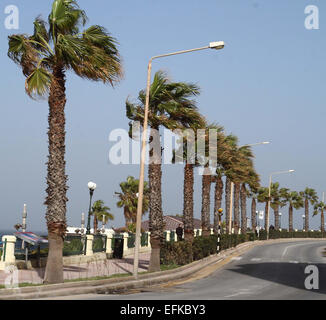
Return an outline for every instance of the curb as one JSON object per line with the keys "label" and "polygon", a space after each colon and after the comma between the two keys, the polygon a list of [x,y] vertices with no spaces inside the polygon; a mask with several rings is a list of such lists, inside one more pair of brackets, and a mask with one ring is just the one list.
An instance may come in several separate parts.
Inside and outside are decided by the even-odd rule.
{"label": "curb", "polygon": [[219,254],[212,255],[201,260],[196,261],[184,266],[174,269],[139,275],[137,280],[133,276],[129,276],[122,278],[117,278],[98,280],[83,281],[77,282],[58,284],[44,285],[40,286],[8,289],[0,289],[0,300],[10,300],[33,299],[48,298],[62,296],[85,294],[110,294],[132,289],[141,288],[174,280],[178,280],[186,278],[206,267],[213,264],[217,264],[234,254],[240,254],[258,245],[265,245],[275,243],[301,241],[322,240],[317,238],[299,238],[297,239],[288,239],[260,240],[239,244],[237,247],[225,250]]}

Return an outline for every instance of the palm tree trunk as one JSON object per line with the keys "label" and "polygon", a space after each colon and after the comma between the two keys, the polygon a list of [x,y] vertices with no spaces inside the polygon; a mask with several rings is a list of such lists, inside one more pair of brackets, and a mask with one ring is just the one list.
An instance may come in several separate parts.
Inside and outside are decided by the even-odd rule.
{"label": "palm tree trunk", "polygon": [[291,204],[289,207],[289,232],[293,232],[293,208]]}
{"label": "palm tree trunk", "polygon": [[324,211],[325,210],[321,209],[321,232],[323,232],[324,234],[325,230],[325,224],[324,215]]}
{"label": "palm tree trunk", "polygon": [[97,234],[98,226],[98,220],[96,215],[94,212],[94,226],[93,224],[94,230],[94,234]]}
{"label": "palm tree trunk", "polygon": [[252,198],[251,211],[251,221],[252,229],[254,232],[257,226],[256,223],[256,202],[255,198]]}
{"label": "palm tree trunk", "polygon": [[223,186],[223,184],[222,177],[218,176],[216,177],[215,188],[215,192],[214,211],[214,233],[217,234],[218,230],[219,219],[218,210],[222,205]]}
{"label": "palm tree trunk", "polygon": [[267,219],[268,206],[268,202],[269,201],[265,202],[265,229],[266,231],[269,230],[269,221]]}
{"label": "palm tree trunk", "polygon": [[305,200],[305,231],[308,232],[309,230],[309,202],[307,198]]}
{"label": "palm tree trunk", "polygon": [[202,235],[207,238],[210,234],[210,199],[211,179],[210,170],[207,166],[206,168],[205,166],[204,171],[202,178],[202,208],[201,213],[202,231]]}
{"label": "palm tree trunk", "polygon": [[63,283],[63,241],[66,231],[66,203],[68,200],[66,196],[67,189],[67,177],[65,173],[65,114],[64,110],[66,102],[65,89],[65,76],[62,67],[56,67],[53,72],[53,76],[50,88],[49,103],[49,114],[48,118],[49,128],[48,132],[49,146],[49,153],[47,165],[47,195],[45,203],[47,207],[46,214],[46,219],[48,231],[49,251],[46,267],[44,283]]}
{"label": "palm tree trunk", "polygon": [[187,163],[184,168],[184,202],[183,213],[184,233],[184,237],[186,241],[192,242],[194,237],[193,211],[194,204],[193,200],[194,186],[194,181],[193,164],[189,164]]}
{"label": "palm tree trunk", "polygon": [[149,205],[150,209],[149,216],[149,230],[151,233],[150,241],[152,250],[151,251],[149,266],[149,272],[160,271],[160,251],[161,243],[163,240],[163,220],[162,203],[161,180],[162,175],[161,166],[161,153],[160,140],[158,128],[152,128],[151,135],[154,141],[159,144],[159,148],[153,148],[150,152],[150,162],[148,167],[149,179]]}
{"label": "palm tree trunk", "polygon": [[246,203],[246,197],[247,197],[245,184],[243,183],[241,186],[240,200],[241,202],[241,232],[242,234],[246,234],[247,230],[247,220]]}
{"label": "palm tree trunk", "polygon": [[225,187],[225,214],[226,228],[226,232],[228,235],[231,231],[230,229],[229,231],[230,218],[229,213],[230,209],[231,187],[231,182],[229,178],[227,177],[226,176]]}
{"label": "palm tree trunk", "polygon": [[279,205],[275,205],[274,210],[273,208],[274,214],[274,220],[275,230],[279,230],[280,226],[279,225]]}
{"label": "palm tree trunk", "polygon": [[240,200],[240,183],[234,183],[234,226],[235,234],[238,234],[240,225],[240,208],[239,204]]}

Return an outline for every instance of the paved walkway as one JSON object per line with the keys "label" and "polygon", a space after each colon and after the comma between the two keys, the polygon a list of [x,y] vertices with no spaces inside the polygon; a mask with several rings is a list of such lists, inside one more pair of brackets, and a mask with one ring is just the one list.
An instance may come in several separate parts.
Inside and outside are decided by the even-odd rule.
{"label": "paved walkway", "polygon": [[[110,259],[88,263],[65,265],[64,268],[64,279],[67,280],[96,277],[99,276],[110,276],[115,274],[132,273],[133,269],[133,256],[128,256],[122,259]],[[45,268],[36,268],[33,270],[17,270],[15,276],[18,276],[18,283],[28,283],[39,284],[43,282]],[[139,256],[139,272],[145,271],[148,269],[150,253],[141,253]],[[6,279],[11,278],[10,274],[0,270],[0,285],[4,285]]]}

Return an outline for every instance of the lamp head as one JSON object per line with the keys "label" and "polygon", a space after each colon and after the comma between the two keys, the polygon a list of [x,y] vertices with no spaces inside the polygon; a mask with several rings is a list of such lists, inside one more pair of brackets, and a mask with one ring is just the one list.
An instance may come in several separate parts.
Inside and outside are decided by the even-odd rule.
{"label": "lamp head", "polygon": [[223,214],[223,210],[224,209],[220,208],[219,207],[218,212],[221,216]]}
{"label": "lamp head", "polygon": [[218,41],[216,42],[210,42],[209,44],[209,48],[219,50],[219,49],[223,49],[225,45],[224,41]]}
{"label": "lamp head", "polygon": [[289,173],[296,171],[292,169],[288,171],[291,172]]}
{"label": "lamp head", "polygon": [[96,188],[97,187],[95,183],[93,182],[89,182],[88,185],[88,187],[90,191],[94,191]]}

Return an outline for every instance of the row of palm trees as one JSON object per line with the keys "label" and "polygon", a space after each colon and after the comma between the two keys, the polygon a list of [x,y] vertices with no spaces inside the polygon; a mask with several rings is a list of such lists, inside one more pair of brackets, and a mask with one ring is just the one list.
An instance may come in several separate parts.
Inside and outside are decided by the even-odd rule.
{"label": "row of palm trees", "polygon": [[[48,230],[49,252],[45,273],[44,283],[63,283],[63,241],[66,231],[67,177],[65,167],[65,133],[66,79],[67,71],[72,71],[80,77],[94,81],[99,81],[113,86],[121,80],[123,75],[117,41],[101,26],[95,25],[83,30],[87,20],[86,13],[78,7],[77,0],[54,0],[47,21],[35,18],[33,35],[17,34],[9,36],[8,56],[21,67],[26,80],[25,85],[26,93],[33,98],[48,97],[49,110],[48,125],[49,154],[47,163],[46,220]],[[235,185],[234,223],[240,228],[239,198],[241,202],[241,226],[244,232],[244,221],[246,217],[245,205],[248,192],[256,193],[259,188],[259,177],[254,169],[252,152],[249,146],[238,147],[237,138],[233,135],[226,135],[222,127],[214,123],[209,123],[199,112],[194,99],[200,92],[199,86],[189,83],[170,81],[165,73],[161,71],[156,73],[150,90],[149,123],[153,140],[159,138],[158,130],[162,127],[169,129],[205,129],[207,141],[209,130],[215,130],[217,134],[217,153],[218,165],[217,170],[212,173],[207,163],[202,180],[202,208],[201,213],[203,234],[208,236],[210,224],[210,200],[211,184],[215,182],[215,198],[214,211],[221,206],[225,176],[225,205],[227,213],[230,206],[231,181]],[[150,225],[152,250],[149,269],[153,271],[160,268],[160,248],[163,237],[163,222],[161,180],[162,173],[160,149],[150,150],[151,161],[148,169],[149,225]],[[194,167],[199,166],[199,161],[192,164],[184,154],[181,159],[175,160],[184,162],[184,205],[183,212],[186,240],[193,241],[193,201]],[[144,116],[145,91],[139,91],[138,102],[134,103],[127,100],[126,105],[127,117],[133,121],[143,122]],[[217,218],[213,218],[215,230],[217,225]],[[318,206],[317,210],[324,210],[323,206]],[[136,202],[131,202],[130,207],[134,207]],[[293,207],[295,201],[291,199]],[[208,157],[208,148],[205,152]]]}
{"label": "row of palm trees", "polygon": [[[223,194],[225,190],[225,213],[230,211],[231,183],[234,183],[234,201],[233,224],[236,234],[240,228],[242,233],[247,232],[247,198],[251,196],[252,202],[251,209],[252,227],[256,228],[256,201],[265,203],[267,208],[269,200],[275,216],[275,228],[279,229],[279,208],[289,204],[289,231],[293,231],[293,210],[305,206],[305,230],[309,230],[309,203],[314,205],[314,215],[320,210],[323,221],[323,211],[326,205],[319,201],[315,190],[308,188],[301,192],[292,191],[286,188],[279,188],[279,183],[273,183],[271,187],[271,197],[269,198],[269,188],[261,187],[259,176],[255,170],[253,162],[254,157],[250,146],[238,147],[238,140],[236,136],[226,134],[223,127],[214,123],[208,123],[198,110],[194,97],[198,96],[200,92],[199,87],[191,83],[179,82],[172,82],[163,71],[158,71],[155,75],[150,90],[149,117],[149,125],[151,132],[150,140],[158,138],[160,126],[170,130],[179,129],[184,133],[180,136],[180,150],[174,152],[173,162],[184,162],[184,188],[183,215],[185,240],[192,242],[194,237],[194,226],[193,222],[194,212],[194,168],[202,163],[198,157],[203,157],[190,148],[192,158],[187,155],[189,142],[196,152],[199,139],[196,135],[198,129],[204,130],[206,143],[205,156],[208,157],[211,151],[208,146],[209,135],[213,129],[216,134],[216,147],[217,167],[213,173],[207,161],[202,178],[202,203],[201,210],[202,236],[210,236],[210,211],[211,187],[215,182],[214,206],[214,230],[217,231],[219,217],[217,213],[222,204]],[[152,249],[149,268],[150,271],[158,271],[160,267],[159,263],[160,252],[163,236],[163,217],[161,184],[162,170],[161,165],[162,147],[150,149],[150,162],[148,168],[149,190],[149,226],[151,233],[151,243]],[[142,122],[144,118],[145,92],[141,89],[136,102],[126,101],[126,113],[129,120]],[[189,140],[188,129],[193,129],[196,136]],[[226,214],[226,231],[229,232],[229,218]],[[265,229],[269,228],[267,220],[265,222]],[[324,231],[324,222],[320,228]]]}

